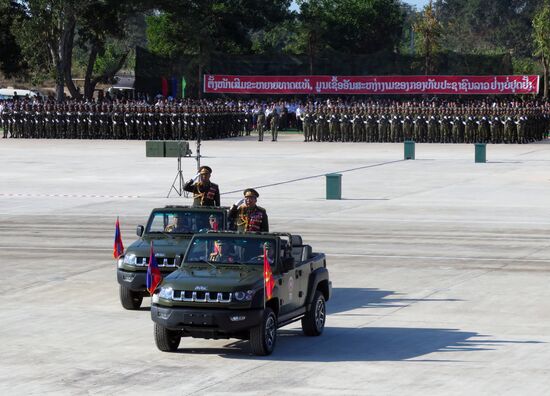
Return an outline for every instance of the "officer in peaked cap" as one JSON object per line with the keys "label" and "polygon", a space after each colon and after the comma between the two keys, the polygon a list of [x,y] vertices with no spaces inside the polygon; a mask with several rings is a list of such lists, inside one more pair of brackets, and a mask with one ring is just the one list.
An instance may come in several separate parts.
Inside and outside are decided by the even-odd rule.
{"label": "officer in peaked cap", "polygon": [[245,197],[232,206],[229,211],[228,216],[236,225],[238,232],[269,232],[268,217],[265,209],[256,205],[259,194],[254,188],[246,188],[243,193]]}
{"label": "officer in peaked cap", "polygon": [[220,206],[220,194],[218,185],[210,181],[210,177],[212,172],[211,168],[207,166],[201,166],[196,176],[184,185],[184,190],[193,193],[193,206]]}

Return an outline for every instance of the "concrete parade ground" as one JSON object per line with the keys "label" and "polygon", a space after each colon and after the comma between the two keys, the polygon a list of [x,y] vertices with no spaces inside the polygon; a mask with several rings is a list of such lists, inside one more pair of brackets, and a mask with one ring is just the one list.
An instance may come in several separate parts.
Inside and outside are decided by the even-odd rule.
{"label": "concrete parade ground", "polygon": [[[305,337],[298,322],[280,329],[274,354],[266,357],[253,356],[247,341],[183,338],[177,353],[162,353],[155,347],[148,297],[139,311],[126,311],[120,305],[112,250],[115,220],[119,215],[124,246],[136,240],[135,226],[145,223],[152,208],[172,204],[191,204],[191,199],[168,193],[178,166],[175,158],[145,158],[145,141],[0,140],[0,176],[1,324],[0,395],[56,394],[203,395],[541,395],[550,393],[550,141],[523,145],[487,145],[487,163],[474,163],[474,144],[416,144],[416,160],[403,161],[403,143],[305,143],[299,134],[280,134],[278,142],[257,142],[255,136],[203,142],[201,163],[213,168],[212,181],[220,185],[222,205],[230,205],[242,197],[242,189],[255,186],[260,194],[258,204],[268,211],[271,231],[298,233],[316,252],[325,252],[333,286],[325,330],[321,337]],[[325,174],[337,172],[342,175],[342,200],[325,200]],[[182,159],[185,180],[195,175],[196,160]]]}

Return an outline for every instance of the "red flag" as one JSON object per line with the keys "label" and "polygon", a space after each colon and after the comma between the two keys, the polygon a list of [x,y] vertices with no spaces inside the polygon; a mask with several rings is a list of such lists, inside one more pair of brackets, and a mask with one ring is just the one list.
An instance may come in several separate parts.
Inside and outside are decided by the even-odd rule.
{"label": "red flag", "polygon": [[162,280],[162,275],[158,266],[156,258],[154,252],[153,247],[153,243],[151,242],[150,254],[147,272],[146,283],[147,290],[149,291],[150,295],[153,295],[156,289]]}
{"label": "red flag", "polygon": [[266,301],[272,298],[273,290],[275,283],[273,277],[272,272],[267,253],[267,249],[264,245],[264,266],[263,270],[264,274],[264,282],[266,297]]}
{"label": "red flag", "polygon": [[168,82],[166,78],[164,77],[162,77],[161,80],[161,86],[162,94],[165,98],[166,97],[168,96]]}
{"label": "red flag", "polygon": [[123,243],[121,237],[120,227],[119,222],[119,218],[117,217],[115,228],[114,248],[113,253],[114,258],[117,259],[124,253],[124,248]]}

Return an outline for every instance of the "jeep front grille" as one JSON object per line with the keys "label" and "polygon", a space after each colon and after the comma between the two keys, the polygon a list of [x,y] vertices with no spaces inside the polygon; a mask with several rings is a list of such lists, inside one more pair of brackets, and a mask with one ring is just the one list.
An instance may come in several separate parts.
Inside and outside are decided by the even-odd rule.
{"label": "jeep front grille", "polygon": [[[161,268],[174,268],[176,267],[175,262],[175,258],[173,257],[156,257],[158,267]],[[137,257],[136,260],[136,266],[146,267],[148,265],[149,257]]]}
{"label": "jeep front grille", "polygon": [[175,290],[173,293],[173,301],[192,302],[215,303],[230,303],[232,298],[232,293],[228,292],[196,291],[181,291]]}

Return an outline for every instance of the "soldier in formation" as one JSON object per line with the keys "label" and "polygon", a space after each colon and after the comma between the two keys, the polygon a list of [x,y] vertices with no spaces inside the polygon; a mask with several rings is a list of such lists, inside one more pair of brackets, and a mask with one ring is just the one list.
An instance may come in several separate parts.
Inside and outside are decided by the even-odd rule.
{"label": "soldier in formation", "polygon": [[[173,140],[217,139],[249,135],[254,127],[257,132],[259,141],[263,140],[266,127],[271,129],[272,140],[277,140],[280,124],[287,121],[278,116],[282,114],[291,119],[286,107],[279,102],[265,104],[256,102],[228,102],[185,99],[179,102],[160,101],[153,105],[142,102],[104,102],[100,103],[71,101],[64,102],[23,100],[2,102],[0,118],[4,138],[90,139]],[[401,142],[405,140],[413,140],[420,143],[475,143],[479,142],[502,143],[526,143],[545,139],[550,129],[550,104],[535,101],[511,102],[463,102],[453,101],[431,102],[372,100],[343,102],[339,100],[330,102],[307,102],[300,107],[298,124],[302,126],[305,142]]]}
{"label": "soldier in formation", "polygon": [[252,129],[252,116],[246,109],[235,106],[211,105],[172,105],[160,106],[141,103],[93,103],[75,102],[61,103],[49,102],[32,104],[24,101],[13,103],[9,106],[3,106],[0,118],[3,128],[3,137],[8,138],[88,139],[175,140],[216,139],[247,135]]}
{"label": "soldier in formation", "polygon": [[421,143],[525,143],[539,141],[547,137],[550,127],[550,108],[547,104],[543,106],[516,105],[512,106],[465,105],[441,106],[404,105],[398,104],[386,105],[375,103],[341,105],[307,104],[300,116],[303,125],[304,141],[331,142],[402,142],[409,139]]}

